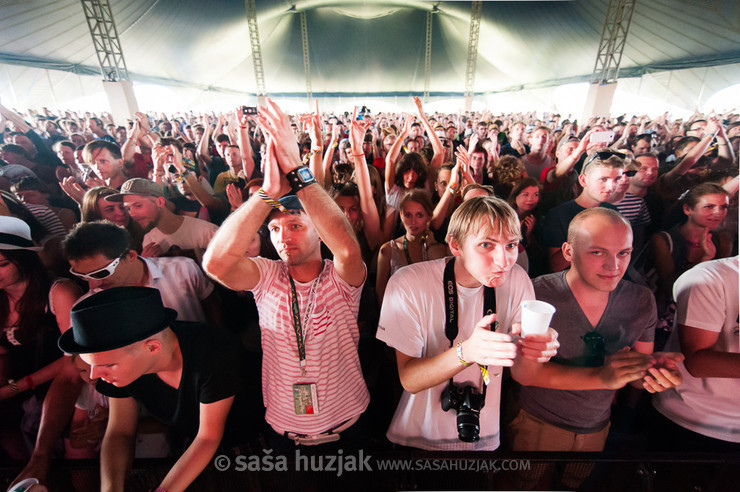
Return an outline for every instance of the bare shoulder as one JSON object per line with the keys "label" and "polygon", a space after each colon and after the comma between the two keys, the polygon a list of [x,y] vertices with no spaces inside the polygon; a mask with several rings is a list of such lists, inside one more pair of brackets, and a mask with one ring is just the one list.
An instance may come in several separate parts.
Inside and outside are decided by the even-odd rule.
{"label": "bare shoulder", "polygon": [[386,242],[379,248],[378,254],[386,256],[390,254],[391,245],[391,241],[395,241],[393,240]]}
{"label": "bare shoulder", "polygon": [[62,278],[55,281],[52,286],[50,290],[50,294],[55,297],[67,297],[72,296],[76,298],[82,294],[80,289],[71,279]]}

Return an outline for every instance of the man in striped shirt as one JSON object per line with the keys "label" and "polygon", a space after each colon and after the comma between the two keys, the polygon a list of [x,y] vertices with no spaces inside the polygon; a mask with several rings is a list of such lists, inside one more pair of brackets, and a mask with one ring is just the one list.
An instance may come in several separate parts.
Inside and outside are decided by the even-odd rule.
{"label": "man in striped shirt", "polygon": [[[654,222],[660,209],[654,210],[651,214],[651,204],[655,208],[655,194],[651,187],[657,179],[658,173],[658,159],[652,154],[642,154],[633,158],[624,174],[623,179],[611,201],[622,215],[630,222],[633,230],[633,249],[638,252],[642,250],[646,241],[656,229]],[[652,200],[648,203],[648,191]]]}
{"label": "man in striped shirt", "polygon": [[[361,292],[366,276],[359,245],[345,216],[307,169],[302,166],[289,119],[272,101],[259,110],[258,123],[268,138],[264,164],[264,187],[227,219],[214,237],[204,257],[203,266],[210,275],[230,289],[252,291],[259,311],[263,353],[262,377],[266,419],[273,431],[269,437],[272,448],[283,452],[298,445],[315,445],[333,442],[344,449],[361,446],[359,440],[353,442],[353,435],[362,434],[356,422],[369,403],[369,394],[362,375],[357,349],[359,334],[356,320]],[[253,237],[267,218],[271,239],[280,257],[278,261],[257,257],[248,259],[246,252],[250,242],[243,239]],[[334,261],[322,260],[320,247],[322,240],[333,253]]]}

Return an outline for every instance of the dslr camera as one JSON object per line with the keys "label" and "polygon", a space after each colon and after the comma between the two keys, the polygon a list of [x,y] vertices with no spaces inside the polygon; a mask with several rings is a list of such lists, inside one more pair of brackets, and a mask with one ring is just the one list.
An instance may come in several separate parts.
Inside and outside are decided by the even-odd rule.
{"label": "dslr camera", "polygon": [[477,442],[480,438],[479,434],[480,430],[479,413],[485,402],[483,394],[479,393],[475,387],[468,385],[462,387],[450,383],[441,394],[441,405],[443,410],[446,411],[453,409],[457,411],[457,424],[458,436],[461,441],[468,442]]}

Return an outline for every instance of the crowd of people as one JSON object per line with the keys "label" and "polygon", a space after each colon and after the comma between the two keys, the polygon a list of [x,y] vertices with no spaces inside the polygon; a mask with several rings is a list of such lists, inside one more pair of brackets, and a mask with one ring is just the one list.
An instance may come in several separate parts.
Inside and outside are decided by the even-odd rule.
{"label": "crowd of people", "polygon": [[[0,360],[0,455],[28,463],[15,482],[32,476],[47,484],[52,457],[100,458],[102,490],[122,490],[134,457],[174,456],[178,459],[157,490],[185,490],[219,451],[249,454],[268,448],[282,454],[299,447],[309,453],[398,447],[452,451],[603,451],[609,437],[615,396],[622,388],[652,392],[652,405],[640,408],[638,419],[650,432],[650,450],[740,450],[740,338],[738,334],[738,162],[740,115],[693,114],[687,121],[645,116],[569,120],[557,114],[426,113],[417,97],[413,113],[375,114],[365,107],[352,113],[287,115],[269,98],[260,108],[239,107],[231,114],[137,114],[117,123],[108,115],[13,111],[0,105]],[[522,487],[581,485],[589,470],[542,468],[518,478]],[[522,303],[537,298],[557,309],[545,334],[521,333]]]}

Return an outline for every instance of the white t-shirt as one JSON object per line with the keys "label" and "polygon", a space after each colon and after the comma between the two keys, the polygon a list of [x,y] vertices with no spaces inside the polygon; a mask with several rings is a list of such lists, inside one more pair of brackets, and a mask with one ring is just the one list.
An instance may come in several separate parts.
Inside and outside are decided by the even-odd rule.
{"label": "white t-shirt", "polygon": [[[443,278],[446,258],[414,264],[403,268],[390,278],[381,310],[377,338],[406,355],[417,358],[433,357],[449,349],[451,344],[445,335],[446,312]],[[480,414],[480,442],[468,443],[459,440],[456,425],[456,410],[446,412],[441,409],[440,398],[449,381],[413,395],[404,391],[387,434],[388,440],[401,445],[431,450],[493,450],[499,447],[500,377],[492,377],[487,392],[485,404]],[[531,281],[521,267],[514,265],[502,287],[496,288],[496,310],[499,323],[498,332],[509,332],[512,322],[520,322],[520,303],[535,297]],[[483,287],[465,288],[457,284],[459,332],[454,344],[466,340],[483,314]],[[474,364],[455,376],[454,380],[457,385],[468,382],[481,390],[482,380],[478,366]],[[490,375],[501,372],[501,367],[489,366]]]}
{"label": "white t-shirt", "polygon": [[[739,271],[738,256],[701,263],[686,272],[676,280],[673,291],[677,306],[676,323],[720,334],[712,349],[723,352],[740,353],[740,339],[738,323],[739,309]],[[678,425],[711,438],[740,443],[740,378],[696,378],[690,375],[681,362],[679,366],[683,375],[683,383],[679,386],[654,395],[653,404],[658,411]],[[678,330],[674,329],[664,350],[680,352]]]}
{"label": "white t-shirt", "polygon": [[[291,307],[291,291],[287,267],[284,262],[255,257],[254,261],[260,272],[260,282],[252,289],[259,313],[263,354],[262,378],[263,396],[266,412],[265,419],[276,431],[289,431],[312,435],[322,433],[364,412],[369,403],[369,394],[363,377],[357,350],[359,339],[357,317],[362,286],[356,287],[347,284],[337,273],[331,261],[326,260],[317,284],[308,326],[302,326],[307,366],[306,377],[302,376]],[[312,381],[317,386],[318,412],[314,414],[296,414],[293,393],[293,384]],[[302,325],[309,305],[313,281],[304,283],[295,281]]]}
{"label": "white t-shirt", "polygon": [[[178,314],[177,321],[206,322],[206,317],[200,302],[210,296],[214,288],[212,283],[192,259],[184,257],[174,257],[152,258],[138,257],[145,263],[149,273],[148,282],[143,286],[159,289],[164,307],[176,310]],[[92,289],[80,298],[77,302],[103,289]]]}
{"label": "white t-shirt", "polygon": [[204,251],[205,250],[218,229],[216,225],[207,221],[187,216],[183,216],[184,220],[180,227],[172,234],[165,234],[155,227],[144,236],[143,244],[146,245],[152,242],[160,246],[163,252],[167,252],[173,245],[177,246],[181,249],[188,250]]}

